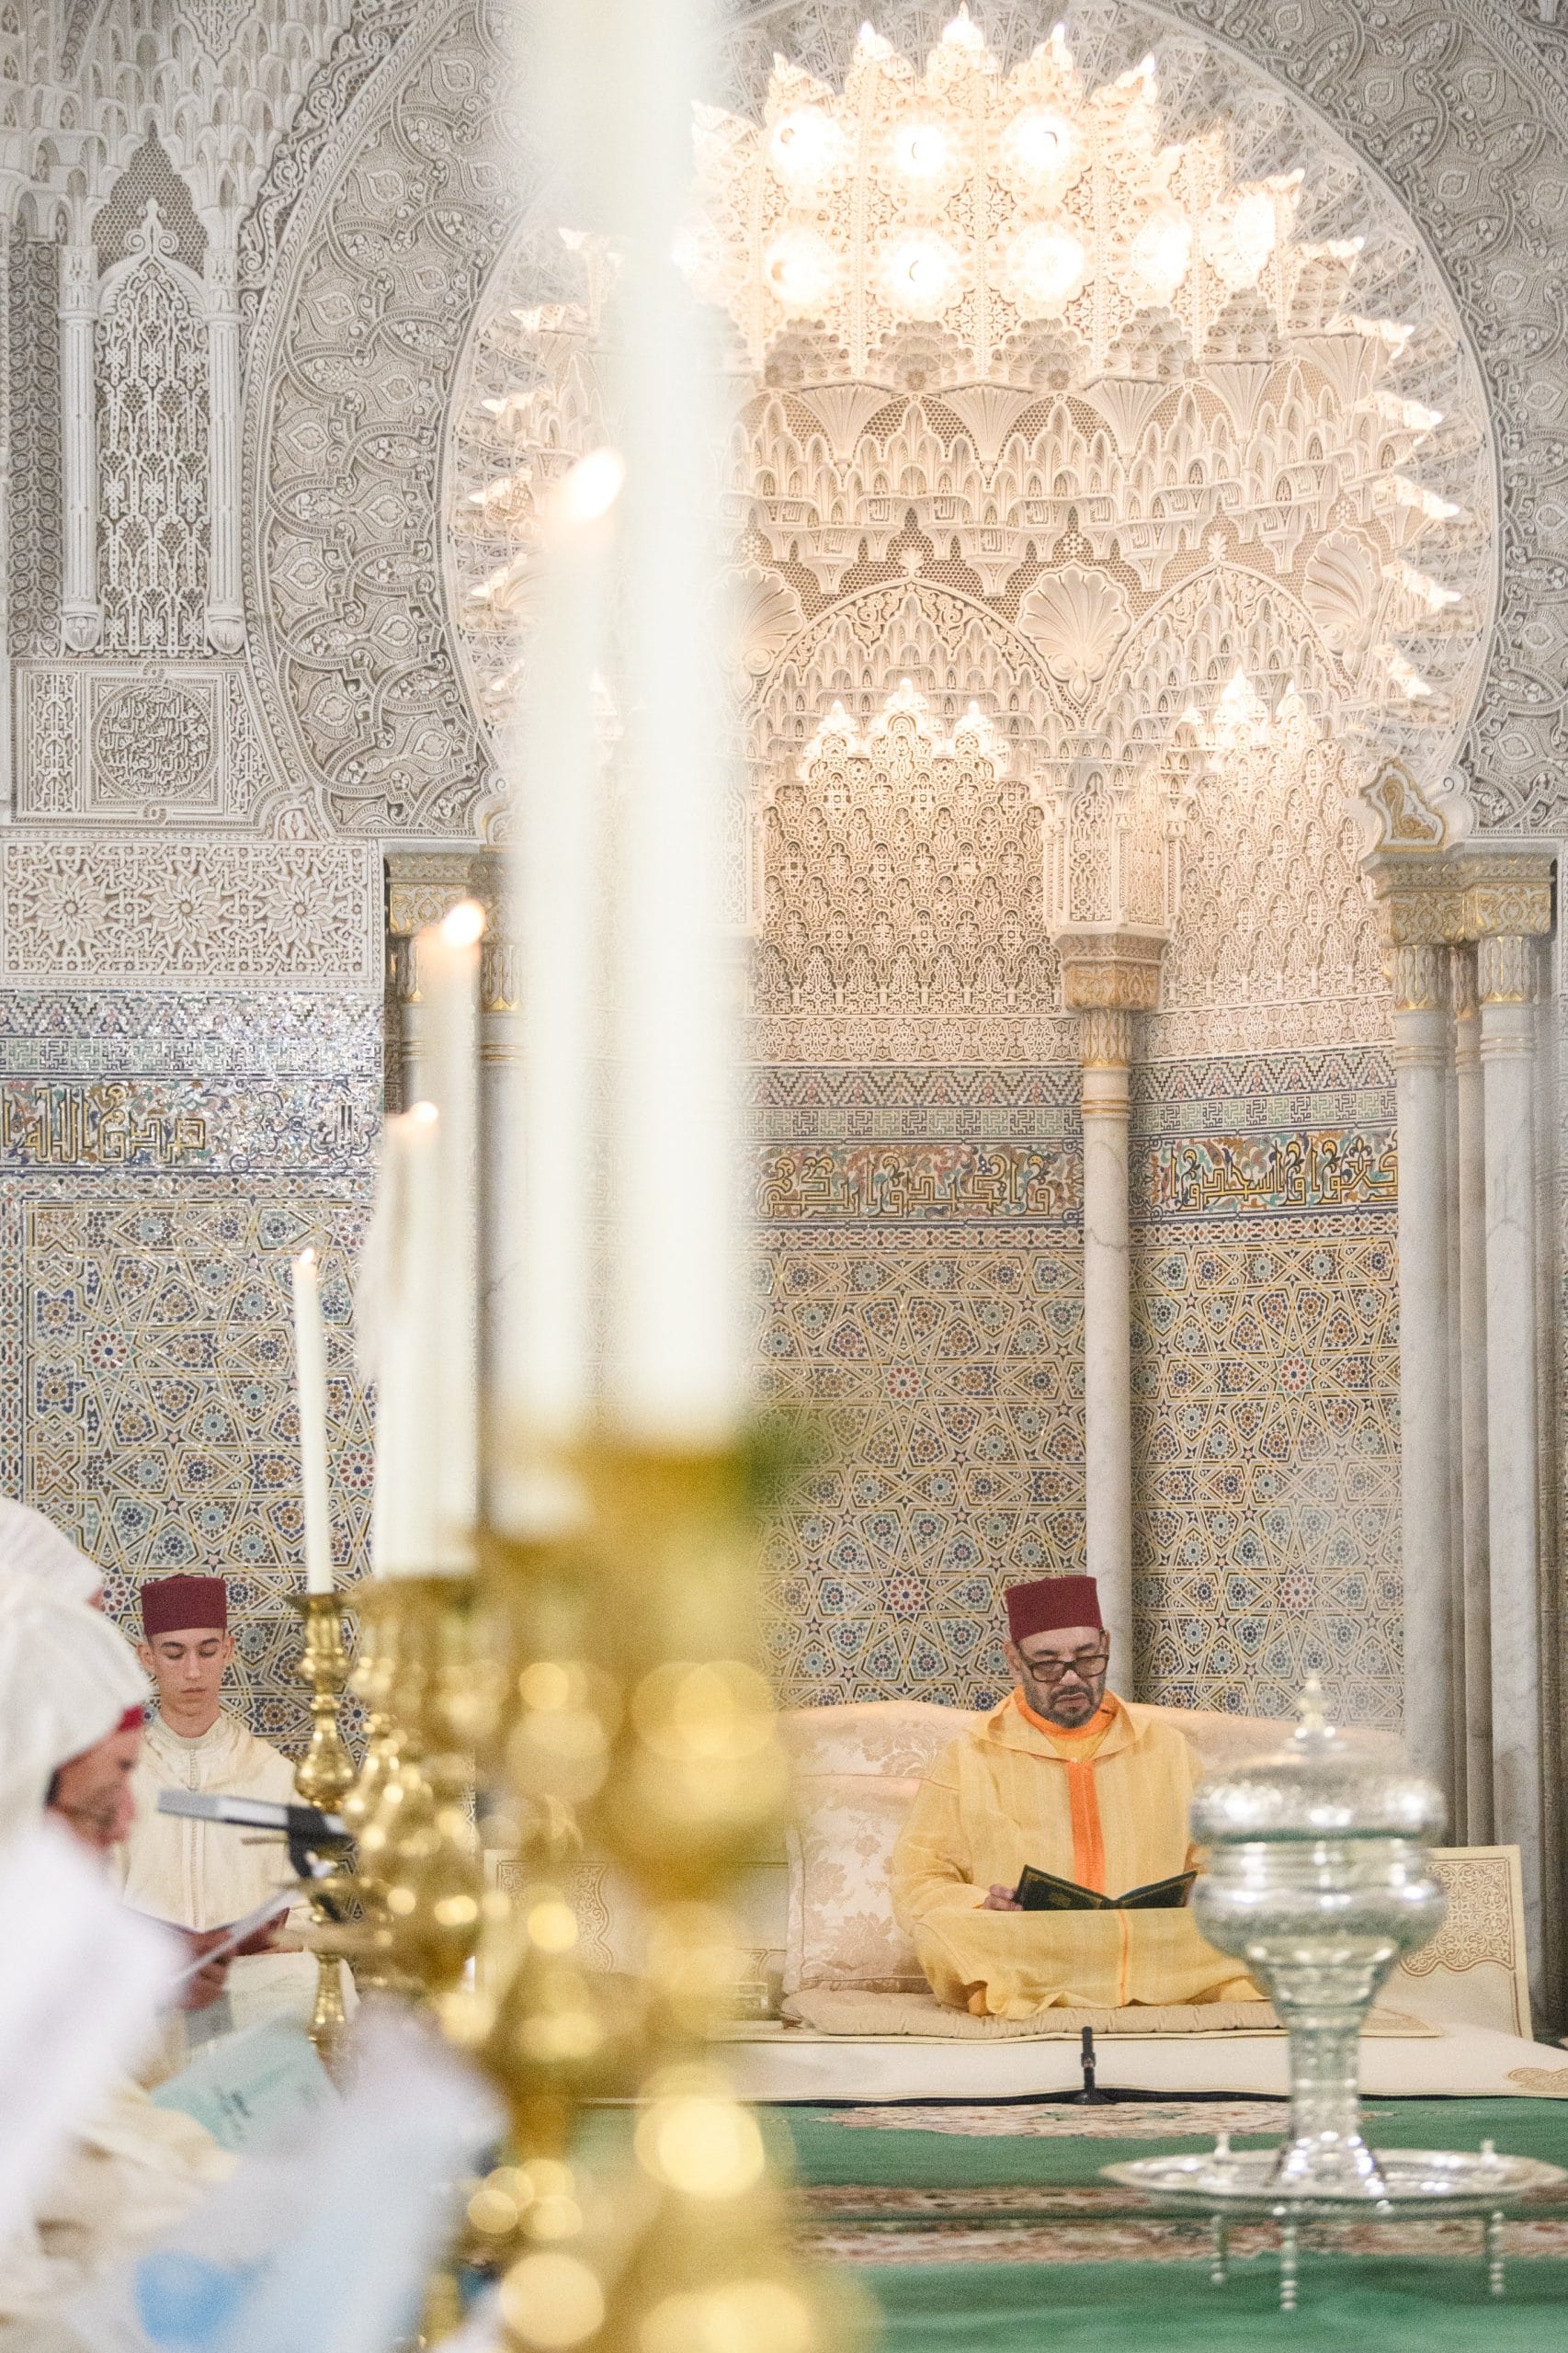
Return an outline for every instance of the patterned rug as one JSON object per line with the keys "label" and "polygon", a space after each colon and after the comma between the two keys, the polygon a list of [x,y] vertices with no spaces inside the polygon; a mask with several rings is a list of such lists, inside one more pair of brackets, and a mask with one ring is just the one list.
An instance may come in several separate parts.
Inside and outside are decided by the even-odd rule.
{"label": "patterned rug", "polygon": [[[1207,2222],[1136,2213],[1125,2190],[1107,2184],[1097,2187],[941,2190],[857,2186],[821,2188],[801,2193],[802,2241],[821,2261],[874,2265],[1083,2263],[1130,2261],[1189,2262],[1208,2259],[1210,2243]],[[1318,2253],[1390,2256],[1482,2258],[1482,2224],[1473,2219],[1439,2218],[1436,2221],[1310,2224],[1301,2235],[1304,2261]],[[1504,2247],[1507,2256],[1568,2256],[1568,2216],[1516,2219],[1505,2226]],[[1265,2222],[1233,2225],[1229,2245],[1233,2261],[1278,2253],[1278,2233]]]}
{"label": "patterned rug", "polygon": [[1149,2141],[1230,2132],[1234,2135],[1269,2136],[1282,2134],[1289,2120],[1289,2104],[1264,2098],[1120,2102],[1106,2107],[1078,2108],[1057,2101],[966,2104],[860,2106],[835,2112],[834,2121],[843,2128],[927,2132],[971,2137],[1036,2138],[1063,2137]]}

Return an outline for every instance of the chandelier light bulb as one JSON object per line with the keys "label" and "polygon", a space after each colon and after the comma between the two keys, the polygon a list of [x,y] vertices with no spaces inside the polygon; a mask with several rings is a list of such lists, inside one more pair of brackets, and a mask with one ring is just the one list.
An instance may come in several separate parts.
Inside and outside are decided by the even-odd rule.
{"label": "chandelier light bulb", "polygon": [[1075,297],[1083,284],[1088,258],[1082,242],[1070,231],[1057,223],[1038,223],[1021,230],[1007,247],[1006,268],[1010,290],[1020,310],[1032,316],[1060,312]]}
{"label": "chandelier light bulb", "polygon": [[885,250],[880,273],[884,293],[891,303],[915,315],[935,316],[950,297],[960,277],[960,261],[951,245],[932,232],[902,237]]}
{"label": "chandelier light bulb", "polygon": [[1023,177],[1037,184],[1061,176],[1070,158],[1072,142],[1067,124],[1043,108],[1031,108],[1014,118],[1004,135],[1004,147],[1012,164]]}
{"label": "chandelier light bulb", "polygon": [[1172,210],[1158,212],[1146,222],[1132,241],[1130,255],[1131,272],[1141,290],[1155,303],[1168,302],[1187,273],[1191,262],[1192,236],[1191,225],[1182,214]]}
{"label": "chandelier light bulb", "polygon": [[785,311],[792,315],[821,310],[833,292],[837,275],[837,260],[826,241],[814,232],[798,228],[785,230],[770,243],[764,256],[764,275],[767,286]]}
{"label": "chandelier light bulb", "polygon": [[897,169],[909,178],[928,181],[939,177],[949,163],[950,144],[948,133],[940,124],[926,120],[916,120],[898,126],[892,142],[892,159]]}
{"label": "chandelier light bulb", "polygon": [[778,176],[798,188],[815,188],[829,179],[843,159],[845,142],[841,128],[834,117],[822,107],[794,108],[775,124],[769,141],[769,158]]}

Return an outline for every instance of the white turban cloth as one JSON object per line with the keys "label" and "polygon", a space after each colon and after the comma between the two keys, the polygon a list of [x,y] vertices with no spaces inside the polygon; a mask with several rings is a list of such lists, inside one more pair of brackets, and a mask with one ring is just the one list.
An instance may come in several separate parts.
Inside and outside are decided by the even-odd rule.
{"label": "white turban cloth", "polygon": [[0,1568],[0,1843],[37,1823],[43,1810],[51,1779],[59,1768],[112,1733],[128,1709],[146,1699],[148,1685],[130,1648],[105,1617],[51,1587]]}
{"label": "white turban cloth", "polygon": [[27,1576],[74,1600],[87,1604],[96,1597],[103,1583],[101,1569],[40,1511],[9,1498],[0,1496],[0,1574],[9,1571]]}

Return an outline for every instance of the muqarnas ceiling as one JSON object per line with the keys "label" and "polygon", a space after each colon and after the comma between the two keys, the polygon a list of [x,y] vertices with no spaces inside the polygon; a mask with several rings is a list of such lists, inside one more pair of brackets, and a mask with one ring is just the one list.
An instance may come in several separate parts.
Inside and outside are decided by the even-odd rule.
{"label": "muqarnas ceiling", "polygon": [[[1089,790],[1142,792],[1196,737],[1212,753],[1238,679],[1271,710],[1284,699],[1340,746],[1347,790],[1367,785],[1392,756],[1456,831],[1470,816],[1449,780],[1453,751],[1477,695],[1494,598],[1494,487],[1482,384],[1437,271],[1389,197],[1296,101],[1250,70],[1150,17],[1148,53],[1125,63],[1130,12],[1085,8],[1006,73],[961,14],[919,65],[865,31],[837,88],[778,59],[758,113],[698,110],[699,203],[684,260],[722,328],[730,421],[717,491],[732,542],[736,723],[756,780],[795,770],[834,705],[869,725],[905,678],[949,730],[976,703],[1047,803]],[[615,429],[604,392],[615,260],[600,241],[535,221],[514,244],[470,345],[450,480],[449,574],[476,699],[494,714],[511,699],[533,587],[540,495],[574,458]]]}

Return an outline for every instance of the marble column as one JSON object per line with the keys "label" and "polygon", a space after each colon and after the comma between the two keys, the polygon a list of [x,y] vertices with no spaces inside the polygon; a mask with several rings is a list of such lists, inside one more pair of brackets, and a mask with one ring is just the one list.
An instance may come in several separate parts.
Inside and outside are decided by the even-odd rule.
{"label": "marble column", "polygon": [[508,1106],[514,1092],[508,1076],[520,1056],[520,1010],[516,954],[502,889],[502,855],[477,847],[472,850],[399,850],[387,853],[388,899],[386,1049],[386,1093],[389,1108],[403,1108],[419,1099],[426,1049],[426,1008],[420,982],[416,934],[468,897],[484,906],[488,926],[482,953],[480,1024],[482,1194],[487,1226],[482,1237],[482,1361],[485,1358],[512,1272],[507,1256],[517,1222],[506,1211],[517,1181],[517,1143]]}
{"label": "marble column", "polygon": [[206,267],[210,401],[209,490],[210,527],[209,592],[205,620],[209,643],[219,654],[233,654],[242,651],[244,636],[241,565],[241,417],[240,310],[237,287],[237,256],[233,243],[215,235],[209,244]]}
{"label": "marble column", "polygon": [[97,592],[97,513],[95,337],[98,301],[98,276],[96,248],[90,244],[67,243],[60,248],[59,301],[62,439],[62,453],[63,526],[62,630],[66,647],[75,654],[94,651],[102,633],[103,618]]}
{"label": "marble column", "polygon": [[1521,1849],[1527,1927],[1538,1967],[1541,1945],[1541,1852],[1543,1826],[1536,1222],[1534,1125],[1536,946],[1528,936],[1482,938],[1476,949],[1485,1142],[1487,1523],[1489,1540],[1494,1836]]}
{"label": "marble column", "polygon": [[1448,991],[1451,1018],[1444,1066],[1445,1194],[1447,1267],[1449,1528],[1449,1606],[1450,1631],[1449,1718],[1453,1727],[1454,1760],[1448,1836],[1451,1845],[1469,1844],[1469,1772],[1464,1691],[1466,1671],[1463,1542],[1464,1508],[1461,1404],[1462,1377],[1459,1313],[1460,1291],[1460,1245],[1459,1202],[1459,1128],[1458,1013],[1456,949],[1448,950]]}
{"label": "marble column", "polygon": [[388,888],[386,1088],[389,1108],[403,1108],[418,1100],[425,1050],[425,1007],[419,975],[416,937],[419,930],[442,919],[457,904],[469,897],[478,900],[493,921],[495,913],[498,853],[477,850],[392,850],[387,854]]}
{"label": "marble column", "polygon": [[[480,1034],[481,1084],[482,1203],[485,1222],[482,1242],[481,1365],[494,1370],[495,1336],[520,1313],[516,1202],[522,1180],[521,1131],[517,1116],[523,1042],[519,959],[510,927],[506,902],[493,904],[482,960]],[[494,1394],[494,1381],[485,1381],[486,1394]]]}
{"label": "marble column", "polygon": [[1126,1695],[1135,1683],[1132,1595],[1132,1497],[1129,1195],[1131,1012],[1097,1006],[1079,1013],[1084,1147],[1084,1247],[1086,1568],[1098,1583],[1102,1611],[1111,1636],[1115,1686]]}
{"label": "marble column", "polygon": [[1448,1036],[1446,951],[1437,945],[1397,944],[1393,952],[1393,1039],[1399,1148],[1398,1218],[1401,1383],[1401,1475],[1403,1595],[1404,1732],[1413,1760],[1453,1801],[1451,1505],[1449,1374],[1449,1248],[1445,1081]]}
{"label": "marble column", "polygon": [[1469,944],[1450,949],[1450,993],[1454,1013],[1453,1131],[1450,1139],[1458,1269],[1451,1325],[1457,1335],[1460,1573],[1459,1715],[1464,1751],[1464,1836],[1470,1844],[1485,1845],[1494,1841],[1491,1615],[1487,1480],[1486,1251],[1484,1112],[1475,949]]}
{"label": "marble column", "polygon": [[14,813],[16,790],[12,664],[10,657],[11,483],[12,463],[11,421],[13,358],[10,340],[10,245],[8,240],[0,240],[0,822],[8,822]]}

